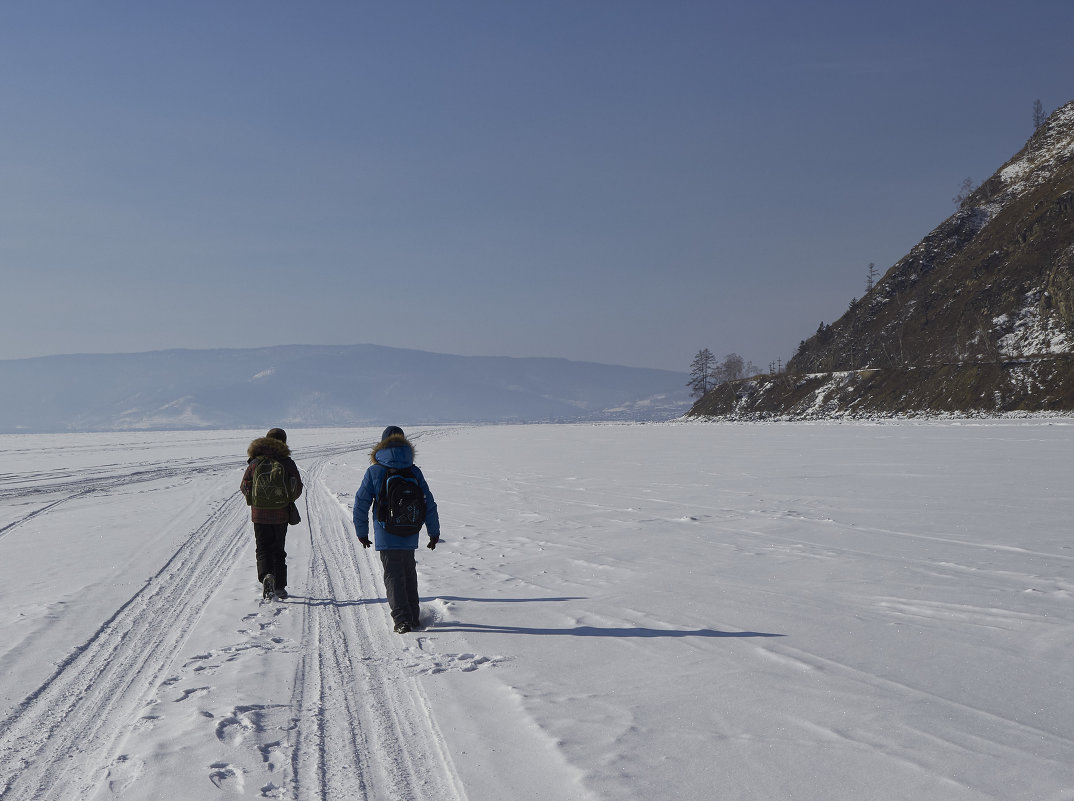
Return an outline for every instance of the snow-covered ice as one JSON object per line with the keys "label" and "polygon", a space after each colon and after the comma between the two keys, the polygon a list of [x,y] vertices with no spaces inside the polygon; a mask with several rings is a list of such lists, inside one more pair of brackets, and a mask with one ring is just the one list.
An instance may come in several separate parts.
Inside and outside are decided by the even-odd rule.
{"label": "snow-covered ice", "polygon": [[0,796],[6,801],[215,798],[608,801],[637,799],[1074,800],[1074,540],[1071,536],[1073,421],[1041,420],[749,424],[555,425],[428,428],[410,431],[440,507],[445,539],[435,552],[418,551],[425,630],[402,637],[391,632],[375,555],[356,544],[349,508],[379,429],[291,430],[288,435],[307,484],[302,523],[289,532],[290,601],[262,604],[254,576],[252,531],[237,487],[252,431],[0,436]]}

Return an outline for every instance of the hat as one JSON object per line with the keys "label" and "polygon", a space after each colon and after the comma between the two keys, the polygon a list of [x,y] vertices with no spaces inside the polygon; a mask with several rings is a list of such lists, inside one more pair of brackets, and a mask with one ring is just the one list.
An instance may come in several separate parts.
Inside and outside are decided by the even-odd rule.
{"label": "hat", "polygon": [[399,426],[390,425],[385,429],[382,435],[382,442],[392,436],[406,437],[403,431]]}
{"label": "hat", "polygon": [[280,428],[272,428],[267,432],[266,437],[286,443],[286,432]]}

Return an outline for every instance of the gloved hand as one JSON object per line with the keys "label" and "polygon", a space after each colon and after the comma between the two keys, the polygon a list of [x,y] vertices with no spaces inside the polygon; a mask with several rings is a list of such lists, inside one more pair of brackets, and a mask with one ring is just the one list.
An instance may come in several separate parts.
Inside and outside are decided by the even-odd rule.
{"label": "gloved hand", "polygon": [[358,537],[359,541],[364,548],[369,548],[372,544],[368,537]]}
{"label": "gloved hand", "polygon": [[430,550],[434,550],[439,540],[438,536],[437,538],[430,538],[429,542],[428,542],[427,546]]}

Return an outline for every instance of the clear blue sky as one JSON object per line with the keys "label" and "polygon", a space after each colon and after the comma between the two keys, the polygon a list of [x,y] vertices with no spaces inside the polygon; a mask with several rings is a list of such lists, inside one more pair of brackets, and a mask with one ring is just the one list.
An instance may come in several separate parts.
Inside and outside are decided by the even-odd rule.
{"label": "clear blue sky", "polygon": [[632,0],[359,2],[252,0],[157,2],[7,0],[0,7],[0,360],[52,354],[291,344],[378,344],[468,355],[545,356],[686,370],[695,351],[736,352],[760,365],[791,356],[800,342],[863,293],[869,261],[883,272],[955,209],[951,200],[965,177],[983,181],[1031,135],[1034,99],[1050,111],[1074,98],[1074,2],[1067,0],[845,2]]}

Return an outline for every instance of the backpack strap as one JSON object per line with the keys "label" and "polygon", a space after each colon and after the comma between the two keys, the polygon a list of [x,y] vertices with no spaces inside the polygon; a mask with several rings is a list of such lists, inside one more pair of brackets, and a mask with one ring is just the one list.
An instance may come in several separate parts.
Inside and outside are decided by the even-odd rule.
{"label": "backpack strap", "polygon": [[383,523],[386,519],[387,495],[387,486],[389,478],[397,473],[397,469],[385,466],[385,474],[374,501],[374,516],[377,521]]}

